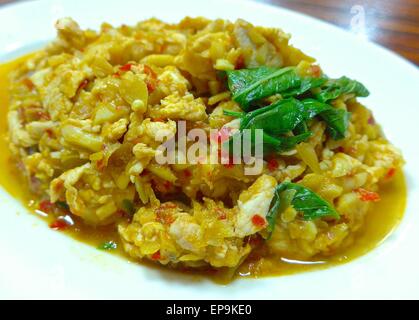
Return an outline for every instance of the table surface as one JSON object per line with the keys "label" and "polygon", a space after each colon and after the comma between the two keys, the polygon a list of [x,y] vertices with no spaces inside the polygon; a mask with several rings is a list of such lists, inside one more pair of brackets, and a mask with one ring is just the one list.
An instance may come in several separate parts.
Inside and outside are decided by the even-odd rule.
{"label": "table surface", "polygon": [[[329,22],[359,35],[367,38],[371,41],[378,43],[400,54],[417,65],[419,65],[419,0],[254,0],[279,6],[310,15]],[[0,0],[0,5],[7,3],[14,2],[17,0]]]}

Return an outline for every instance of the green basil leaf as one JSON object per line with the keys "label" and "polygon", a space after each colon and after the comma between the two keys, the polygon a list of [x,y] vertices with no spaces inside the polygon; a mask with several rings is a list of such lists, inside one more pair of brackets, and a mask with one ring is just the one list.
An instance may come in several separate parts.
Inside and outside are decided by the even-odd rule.
{"label": "green basil leaf", "polygon": [[320,114],[322,118],[327,124],[327,128],[329,133],[334,140],[342,139],[345,137],[349,123],[350,113],[342,109],[331,108],[331,109],[325,111]]}
{"label": "green basil leaf", "polygon": [[303,218],[306,220],[313,220],[318,219],[324,217],[328,217],[339,218],[339,215],[333,207],[326,200],[322,199],[319,195],[312,191],[308,188],[302,185],[294,183],[287,183],[285,189],[289,190],[289,189],[297,191],[296,192],[293,199],[292,204],[295,210],[303,213]]}
{"label": "green basil leaf", "polygon": [[[287,209],[291,204],[297,212],[301,212],[303,215],[303,219],[308,220],[313,220],[325,217],[331,217],[339,220],[339,215],[332,205],[308,188],[299,184],[288,182],[283,182],[276,187],[273,199],[271,203],[271,207],[267,215],[268,227],[268,231],[273,232],[278,214]],[[289,191],[292,191],[292,200],[290,201],[291,196]]]}
{"label": "green basil leaf", "polygon": [[297,145],[302,142],[306,141],[307,139],[311,137],[312,133],[313,132],[305,132],[307,133],[299,134],[301,135],[282,137],[278,137],[276,138],[279,142],[275,148],[275,151],[279,153],[291,150],[292,149]]}
{"label": "green basil leaf", "polygon": [[301,86],[301,79],[295,72],[295,67],[275,68],[267,67],[263,66],[258,68],[227,71],[228,82],[228,86],[232,94],[233,100],[240,104],[243,110],[248,111],[251,109],[251,103],[278,93]]}
{"label": "green basil leaf", "polygon": [[246,114],[242,112],[238,112],[234,111],[225,109],[224,111],[223,109],[223,114],[227,116],[230,116],[238,118],[242,117]]}
{"label": "green basil leaf", "polygon": [[305,120],[308,120],[313,118],[323,112],[328,110],[332,108],[329,104],[322,103],[314,99],[305,99],[300,102],[303,104],[304,110],[304,114]]}
{"label": "green basil leaf", "polygon": [[290,99],[282,100],[270,106],[257,110],[248,116],[248,122],[246,118],[241,125],[241,129],[254,128],[262,129],[268,133],[275,136],[278,135],[285,134],[291,131],[300,123],[305,120],[304,107],[298,100],[292,98]]}
{"label": "green basil leaf", "polygon": [[266,217],[268,224],[267,230],[271,235],[275,227],[276,221],[278,214],[284,212],[288,207],[292,205],[292,201],[295,195],[295,190],[284,190],[284,184],[280,184],[275,190],[274,196],[272,201],[272,205]]}
{"label": "green basil leaf", "polygon": [[326,83],[328,79],[325,77],[321,77],[315,78],[307,77],[302,79],[300,86],[296,88],[293,88],[282,93],[281,94],[283,98],[299,96],[312,89],[318,88],[325,84]]}
{"label": "green basil leaf", "polygon": [[100,250],[113,250],[117,249],[117,243],[113,241],[108,241],[106,242],[105,242],[99,245],[98,248]]}
{"label": "green basil leaf", "polygon": [[322,102],[326,102],[330,100],[333,100],[344,94],[353,94],[357,97],[365,97],[369,96],[369,92],[363,84],[355,80],[353,80],[344,76],[338,79],[334,79],[330,80],[322,87],[320,92],[315,95],[318,100]]}
{"label": "green basil leaf", "polygon": [[318,115],[326,122],[328,131],[331,136],[334,140],[338,140],[344,138],[346,134],[349,123],[350,113],[342,109],[338,109],[333,107],[329,105],[318,101],[314,99],[306,99],[301,101],[305,109],[305,117],[307,120],[312,118]]}
{"label": "green basil leaf", "polygon": [[[306,132],[299,135],[293,136],[273,136],[263,131],[263,136],[262,142],[263,146],[263,156],[268,155],[274,153],[280,153],[288,151],[292,149],[297,145],[302,142],[306,141],[312,134],[311,132]],[[229,149],[231,155],[234,151],[233,142],[236,136],[240,134],[241,144],[241,151],[243,155],[243,148],[244,144],[250,145],[252,154],[255,154],[255,150],[256,144],[255,138],[256,134],[254,129],[247,129],[251,131],[250,135],[244,135],[242,130],[236,133],[228,140],[224,142],[227,146],[227,149]]]}
{"label": "green basil leaf", "polygon": [[293,131],[296,135],[300,135],[304,133],[310,132],[309,130],[306,122],[302,122],[298,124]]}

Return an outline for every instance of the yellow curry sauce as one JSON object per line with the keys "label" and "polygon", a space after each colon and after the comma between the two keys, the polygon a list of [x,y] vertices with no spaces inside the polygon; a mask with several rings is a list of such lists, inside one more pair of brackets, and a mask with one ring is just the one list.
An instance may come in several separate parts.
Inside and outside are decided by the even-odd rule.
{"label": "yellow curry sauce", "polygon": [[[367,215],[363,227],[357,232],[354,243],[348,248],[340,251],[329,257],[317,257],[308,261],[301,261],[264,257],[266,263],[260,264],[255,269],[255,262],[259,257],[252,256],[239,267],[237,275],[244,277],[254,277],[291,274],[304,271],[310,271],[346,262],[363,255],[377,246],[393,231],[403,217],[406,201],[406,183],[402,172],[397,172],[393,179],[380,185],[380,201],[373,204]],[[0,151],[0,166],[1,170],[0,179],[1,186],[14,197],[20,200],[28,207],[30,211],[35,212],[35,208],[31,207],[31,200],[32,196],[11,159],[11,157],[6,139],[7,127],[6,117],[9,98],[7,90],[8,86],[8,74],[31,55],[27,55],[11,62],[0,65],[0,105],[2,109],[2,115],[0,119]],[[90,227],[80,222],[76,218],[74,227],[61,231],[76,239],[97,247],[104,242],[113,241],[118,244],[119,239],[115,225],[107,227]],[[204,272],[219,282],[226,282],[230,280],[224,272],[222,276],[216,272]],[[117,250],[110,251],[129,257],[119,245]],[[47,222],[51,222],[52,218],[44,217]],[[148,265],[156,265],[144,262]]]}

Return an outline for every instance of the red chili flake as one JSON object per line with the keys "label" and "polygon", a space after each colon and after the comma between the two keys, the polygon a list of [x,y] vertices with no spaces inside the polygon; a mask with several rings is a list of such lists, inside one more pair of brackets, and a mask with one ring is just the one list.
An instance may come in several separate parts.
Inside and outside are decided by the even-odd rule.
{"label": "red chili flake", "polygon": [[375,119],[372,115],[371,115],[368,120],[368,124],[371,125],[375,125],[376,124]]}
{"label": "red chili flake", "polygon": [[122,66],[119,67],[119,70],[125,72],[130,71],[133,65],[134,64],[127,63],[129,64],[126,64]]}
{"label": "red chili flake", "polygon": [[321,73],[321,68],[317,65],[311,65],[310,68],[311,73],[313,77],[320,77]]}
{"label": "red chili flake", "polygon": [[147,88],[149,93],[152,93],[154,91],[156,87],[156,83],[149,81],[146,82]]}
{"label": "red chili flake", "polygon": [[220,208],[216,208],[216,211],[218,215],[218,220],[223,220],[227,219],[227,215],[225,211]]}
{"label": "red chili flake", "polygon": [[163,118],[153,118],[153,122],[165,122]]}
{"label": "red chili flake", "polygon": [[88,79],[84,79],[80,84],[77,90],[78,91],[82,90],[87,87],[88,83],[89,85],[89,81]]}
{"label": "red chili flake", "polygon": [[153,255],[152,253],[151,259],[156,261],[161,259],[161,256],[160,251],[155,252]]}
{"label": "red chili flake", "polygon": [[68,226],[68,224],[64,221],[60,219],[58,219],[51,223],[49,227],[54,230],[59,231],[65,230]]}
{"label": "red chili flake", "polygon": [[45,213],[49,213],[53,210],[55,205],[53,203],[48,200],[43,200],[45,201],[41,201],[39,205],[39,210]]}
{"label": "red chili flake", "polygon": [[121,76],[118,72],[116,74],[115,72],[112,76],[112,77],[117,78],[119,79]]}
{"label": "red chili flake", "polygon": [[251,220],[254,226],[255,225],[257,227],[264,227],[266,223],[266,219],[261,216],[257,214],[253,216]]}
{"label": "red chili flake", "polygon": [[53,130],[48,128],[48,129],[45,130],[45,131],[48,136],[48,137],[53,138],[54,137],[54,133]]}
{"label": "red chili flake", "polygon": [[245,66],[245,60],[243,55],[240,55],[237,59],[235,66],[236,71],[238,69],[243,69]]}
{"label": "red chili flake", "polygon": [[166,180],[163,184],[164,187],[168,190],[170,190],[172,188],[173,184],[171,182],[167,181]]}
{"label": "red chili flake", "polygon": [[143,67],[144,73],[148,75],[149,76],[146,82],[149,93],[152,93],[155,89],[157,85],[157,75],[149,66],[145,65]]}
{"label": "red chili flake", "polygon": [[219,215],[218,219],[221,220],[226,220],[227,218],[227,217],[226,213],[221,213],[223,214]]}
{"label": "red chili flake", "polygon": [[157,210],[156,211],[157,216],[156,221],[166,225],[171,225],[175,220],[175,219],[172,215],[165,213],[167,214],[163,214]]}
{"label": "red chili flake", "polygon": [[344,147],[341,146],[335,149],[337,150],[335,151],[339,152],[344,153],[345,151]]}
{"label": "red chili flake", "polygon": [[60,189],[61,191],[64,185],[64,181],[62,180],[58,180],[54,187],[54,188],[56,192],[60,192]]}
{"label": "red chili flake", "polygon": [[34,85],[32,81],[28,78],[24,78],[22,81],[25,86],[31,91],[33,90],[35,86]]}
{"label": "red chili flake", "polygon": [[191,177],[192,175],[191,171],[187,169],[186,168],[183,172],[186,178],[187,177]]}
{"label": "red chili flake", "polygon": [[167,48],[167,44],[164,44],[160,46],[158,50],[160,52],[158,53],[163,53]]}
{"label": "red chili flake", "polygon": [[278,161],[276,159],[272,158],[268,160],[267,165],[268,170],[272,172],[276,170],[277,168],[278,170],[279,165]]}
{"label": "red chili flake", "polygon": [[175,218],[174,217],[170,215],[166,215],[164,221],[165,224],[170,225],[175,221]]}
{"label": "red chili flake", "polygon": [[144,65],[143,68],[144,69],[144,73],[145,73],[154,79],[157,79],[157,75],[152,69],[152,68],[147,65]]}
{"label": "red chili flake", "polygon": [[396,171],[396,168],[392,167],[394,168],[390,168],[387,173],[386,176],[386,178],[390,179],[391,178],[395,175]]}
{"label": "red chili flake", "polygon": [[101,159],[96,162],[96,166],[99,171],[103,171],[103,170],[105,167],[105,163],[104,159]]}
{"label": "red chili flake", "polygon": [[367,202],[375,202],[380,201],[380,197],[378,193],[361,188],[357,188],[359,189],[354,190],[358,193],[361,200]]}

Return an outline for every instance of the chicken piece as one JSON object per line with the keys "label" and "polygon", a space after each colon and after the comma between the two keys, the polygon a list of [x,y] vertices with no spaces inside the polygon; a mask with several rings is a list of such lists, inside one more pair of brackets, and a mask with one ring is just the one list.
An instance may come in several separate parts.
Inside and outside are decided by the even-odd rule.
{"label": "chicken piece", "polygon": [[46,69],[42,69],[34,73],[30,78],[30,79],[34,85],[38,90],[42,89],[45,84],[46,84],[48,76],[50,76],[50,74],[52,70],[51,68],[44,68]]}
{"label": "chicken piece", "polygon": [[50,130],[57,126],[57,123],[52,121],[35,121],[28,123],[25,127],[26,130],[34,140],[39,141],[44,133],[48,130]]}
{"label": "chicken piece", "polygon": [[64,173],[59,177],[53,180],[50,187],[50,192],[51,202],[55,202],[64,196],[66,189],[69,191],[69,194],[77,192],[73,186],[81,177],[85,170],[87,170],[92,166],[88,163],[84,165],[70,170],[69,170]]}
{"label": "chicken piece", "polygon": [[267,226],[266,217],[270,207],[270,205],[274,195],[274,190],[277,184],[275,178],[267,175],[263,175],[256,180],[249,189],[241,193],[238,202],[238,206],[239,212],[236,218],[235,227],[235,232],[238,237],[244,237],[260,231]]}
{"label": "chicken piece", "polygon": [[193,253],[200,253],[200,249],[203,245],[203,234],[200,225],[196,223],[194,218],[188,214],[185,213],[178,217],[174,223],[170,226],[169,231],[170,236],[174,238],[176,242],[181,248],[192,252]]}
{"label": "chicken piece", "polygon": [[94,169],[89,162],[79,167],[67,171],[51,182],[50,191],[51,202],[64,201],[68,204],[71,212],[80,217],[88,224],[95,225],[105,225],[113,222],[118,216],[118,211],[122,202],[126,199],[132,201],[136,192],[132,185],[122,190],[116,187],[111,177],[102,173],[99,178],[98,171]]}
{"label": "chicken piece", "polygon": [[68,121],[63,123],[61,127],[62,144],[71,146],[75,148],[79,148],[82,150],[87,150],[93,152],[98,152],[102,150],[104,142],[103,137],[99,135],[92,132],[92,128],[90,126],[90,121],[84,122],[81,121],[77,122],[74,121],[70,122]]}
{"label": "chicken piece", "polygon": [[362,165],[362,163],[358,160],[346,154],[342,153],[337,153],[332,157],[332,161],[331,176],[334,178],[342,177],[348,175],[354,174]]}
{"label": "chicken piece", "polygon": [[252,68],[264,65],[277,67],[283,64],[282,58],[273,44],[266,40],[266,38],[254,27],[249,23],[240,19],[236,21],[234,28],[234,33],[235,39],[242,48],[246,66]]}
{"label": "chicken piece", "polygon": [[86,38],[85,40],[84,32],[80,28],[78,24],[72,18],[67,17],[59,19],[56,23],[55,26],[58,32],[58,37],[57,42],[65,48],[69,48],[74,47],[80,49],[84,47]]}
{"label": "chicken piece", "polygon": [[36,140],[32,138],[28,131],[25,130],[19,119],[19,112],[16,110],[11,110],[8,114],[8,127],[9,129],[11,142],[15,145],[23,147],[30,147],[38,143]]}

